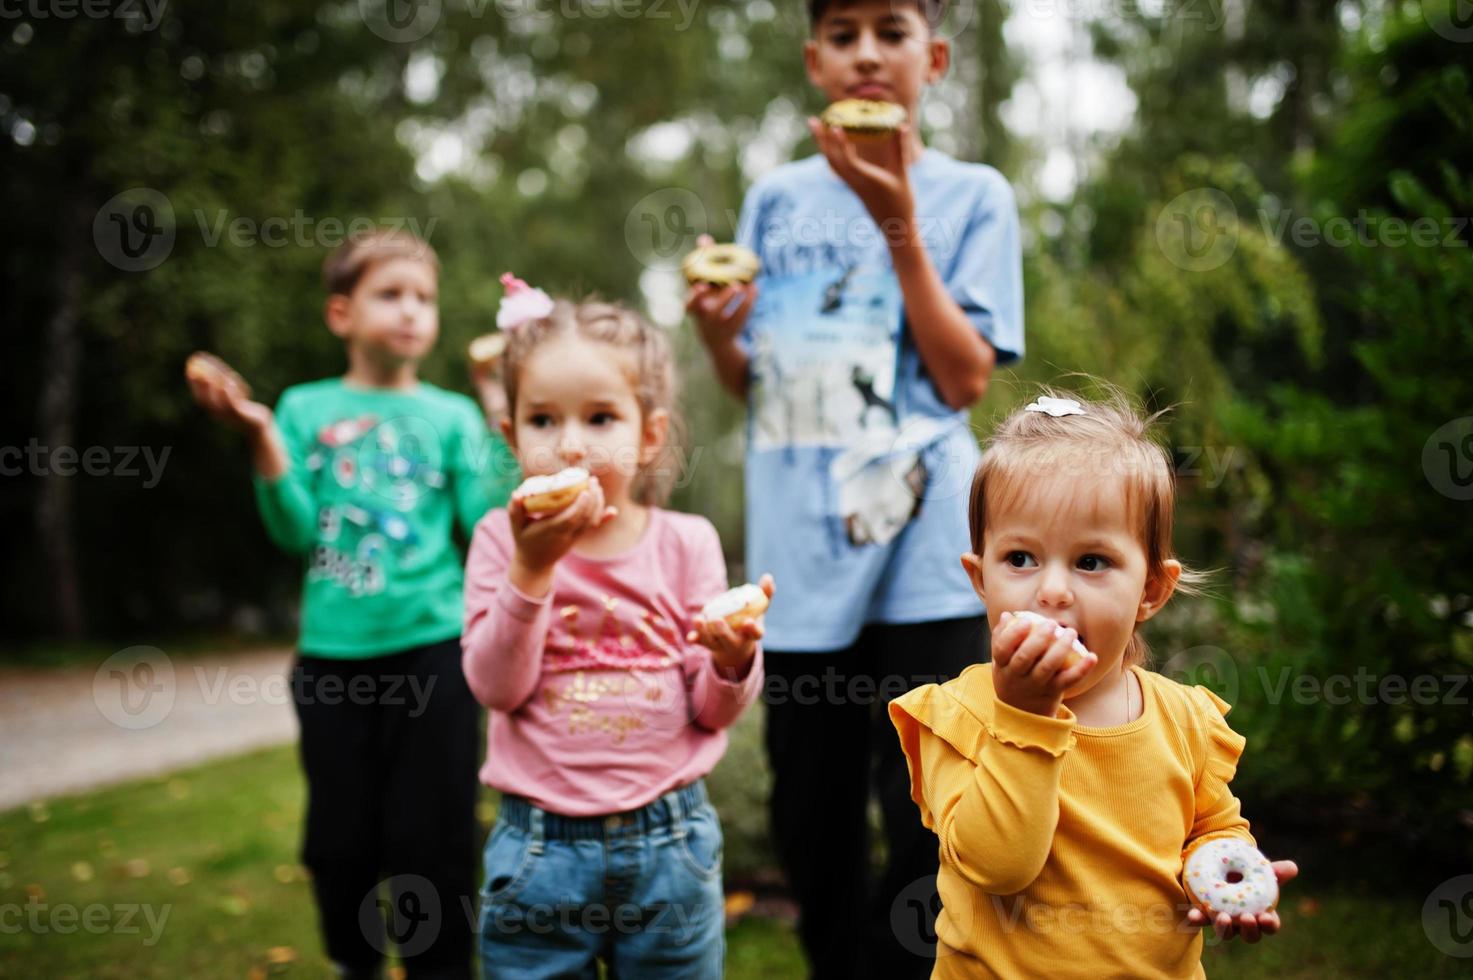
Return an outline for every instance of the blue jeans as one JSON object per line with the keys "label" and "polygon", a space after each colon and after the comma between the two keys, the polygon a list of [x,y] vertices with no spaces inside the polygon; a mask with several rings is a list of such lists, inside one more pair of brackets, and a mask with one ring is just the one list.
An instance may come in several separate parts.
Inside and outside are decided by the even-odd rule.
{"label": "blue jeans", "polygon": [[486,847],[479,924],[480,952],[485,980],[597,980],[596,958],[605,962],[610,980],[713,980],[723,975],[725,948],[721,866],[723,839],[718,816],[707,799],[703,780],[698,780],[634,811],[590,818],[568,818],[544,811],[517,797],[506,797]]}

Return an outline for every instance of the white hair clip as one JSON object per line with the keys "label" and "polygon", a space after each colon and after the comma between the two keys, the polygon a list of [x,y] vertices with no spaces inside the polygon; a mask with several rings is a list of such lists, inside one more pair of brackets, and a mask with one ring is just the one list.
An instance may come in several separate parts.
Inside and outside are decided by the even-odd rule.
{"label": "white hair clip", "polygon": [[1046,396],[1040,396],[1033,403],[1026,406],[1025,411],[1046,413],[1053,417],[1060,417],[1070,415],[1086,415],[1087,413],[1078,401],[1071,399]]}

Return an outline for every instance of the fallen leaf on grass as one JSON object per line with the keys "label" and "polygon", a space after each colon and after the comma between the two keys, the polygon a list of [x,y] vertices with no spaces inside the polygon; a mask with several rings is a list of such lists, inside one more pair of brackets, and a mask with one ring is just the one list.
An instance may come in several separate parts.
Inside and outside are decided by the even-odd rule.
{"label": "fallen leaf on grass", "polygon": [[725,914],[728,920],[739,918],[752,908],[755,900],[753,893],[748,891],[735,891],[725,896]]}
{"label": "fallen leaf on grass", "polygon": [[169,870],[167,874],[169,881],[177,886],[183,886],[189,884],[193,878],[190,873],[186,868],[180,867],[176,867]]}
{"label": "fallen leaf on grass", "polygon": [[78,861],[71,864],[71,873],[75,880],[79,882],[86,882],[91,881],[94,877],[94,870],[91,864],[85,861]]}
{"label": "fallen leaf on grass", "polygon": [[297,954],[294,948],[289,946],[277,946],[269,949],[267,953],[267,962],[274,965],[281,965],[293,962],[297,959]]}
{"label": "fallen leaf on grass", "polygon": [[146,859],[140,858],[134,858],[124,863],[122,867],[123,873],[128,877],[136,879],[143,878],[149,876],[151,872],[151,868],[149,863]]}
{"label": "fallen leaf on grass", "polygon": [[1296,906],[1296,911],[1301,917],[1310,918],[1317,916],[1320,911],[1320,905],[1319,901],[1313,898],[1306,897],[1299,900]]}
{"label": "fallen leaf on grass", "polygon": [[222,911],[229,915],[238,917],[246,914],[250,907],[250,902],[243,896],[236,894],[223,896],[219,904]]}
{"label": "fallen leaf on grass", "polygon": [[29,815],[34,822],[41,823],[45,822],[50,819],[50,811],[46,804],[42,802],[34,802],[29,805]]}

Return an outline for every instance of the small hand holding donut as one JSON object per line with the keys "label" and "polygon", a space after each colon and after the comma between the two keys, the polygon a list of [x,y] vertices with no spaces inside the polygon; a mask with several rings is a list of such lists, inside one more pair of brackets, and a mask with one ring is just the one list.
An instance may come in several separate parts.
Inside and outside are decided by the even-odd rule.
{"label": "small hand holding donut", "polygon": [[275,417],[271,408],[263,403],[251,400],[244,389],[227,376],[202,372],[187,375],[186,379],[193,397],[212,417],[251,436],[257,436],[269,430]]}
{"label": "small hand holding donut", "polygon": [[524,589],[524,581],[549,579],[555,564],[570,551],[582,535],[602,525],[617,515],[617,508],[606,506],[603,491],[596,477],[591,477],[587,488],[566,508],[549,517],[535,517],[527,512],[523,498],[514,494],[508,504],[508,515],[516,548],[512,569],[513,583]]}
{"label": "small hand holding donut", "polygon": [[[1276,909],[1255,916],[1245,913],[1235,919],[1226,912],[1220,912],[1210,922],[1218,939],[1229,940],[1241,935],[1246,943],[1257,943],[1262,937],[1276,934],[1281,928],[1281,921]],[[1281,885],[1297,876],[1298,872],[1297,864],[1289,859],[1270,862],[1277,881]],[[1203,926],[1208,924],[1208,916],[1200,909],[1194,907],[1188,911],[1187,920],[1190,925]]]}
{"label": "small hand holding donut", "polygon": [[809,117],[808,126],[819,148],[833,170],[858,196],[888,241],[899,230],[892,226],[897,222],[908,224],[913,221],[915,213],[914,196],[905,159],[905,148],[911,125],[903,123],[885,145],[883,164],[877,164],[862,158],[848,134],[839,126],[826,126],[818,117]]}
{"label": "small hand holding donut", "polygon": [[1099,661],[1096,655],[1079,656],[1073,667],[1068,666],[1077,634],[1073,629],[1056,630],[1053,624],[1034,620],[1004,612],[992,637],[993,683],[999,699],[1021,710],[1052,717],[1057,713],[1063,694],[1084,679]]}
{"label": "small hand holding donut", "polygon": [[[757,643],[765,633],[759,620],[748,620],[734,627],[725,619],[706,620],[698,614],[693,622],[693,629],[687,633],[686,641],[699,644],[711,650],[715,667],[729,675],[743,675],[755,655]],[[771,574],[763,574],[758,584],[770,601],[775,591],[775,583]]]}
{"label": "small hand holding donut", "polygon": [[[695,319],[703,339],[708,346],[715,346],[735,341],[740,334],[757,296],[757,286],[753,283],[733,283],[723,286],[717,286],[704,282],[697,282],[689,288],[686,298],[686,309]],[[702,247],[714,244],[714,240],[708,233],[698,237],[697,245]],[[741,297],[739,304],[733,302],[737,297]]]}

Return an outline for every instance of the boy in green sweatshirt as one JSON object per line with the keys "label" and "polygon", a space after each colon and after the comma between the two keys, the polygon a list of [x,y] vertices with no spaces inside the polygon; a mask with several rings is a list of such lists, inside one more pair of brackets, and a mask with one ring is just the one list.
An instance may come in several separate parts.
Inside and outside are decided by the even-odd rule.
{"label": "boy in green sweatshirt", "polygon": [[438,259],[429,244],[407,233],[383,231],[351,240],[332,253],[324,263],[326,324],[345,344],[349,366],[344,376],[297,385],[283,392],[274,412],[224,375],[191,376],[193,395],[211,414],[245,433],[252,453],[258,506],[272,541],[306,559],[298,656],[291,675],[308,790],[303,862],[311,872],[328,956],[343,977],[377,976],[386,944],[376,891],[386,876],[392,890],[389,927],[410,976],[470,977],[471,931],[463,910],[474,903],[479,710],[460,669],[463,562],[451,538],[454,521],[468,534],[488,508],[503,505],[519,479],[515,460],[470,399],[418,380],[418,367],[438,337]]}

